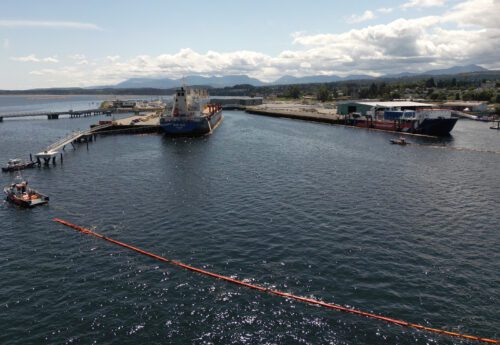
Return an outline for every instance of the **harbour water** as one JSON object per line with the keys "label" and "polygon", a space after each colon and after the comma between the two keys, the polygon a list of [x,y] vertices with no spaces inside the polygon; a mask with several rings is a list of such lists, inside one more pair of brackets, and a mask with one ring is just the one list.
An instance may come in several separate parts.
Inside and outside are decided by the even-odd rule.
{"label": "harbour water", "polygon": [[[48,343],[52,344],[127,343],[162,344],[467,344],[463,341],[272,297],[170,266],[79,233],[51,221],[56,216],[158,254],[208,270],[282,290],[433,327],[496,339],[500,338],[500,237],[499,226],[500,134],[484,123],[460,120],[448,139],[410,138],[412,144],[405,147],[388,144],[393,134],[298,121],[255,116],[236,111],[224,111],[224,122],[210,137],[170,139],[160,135],[130,135],[99,137],[95,143],[66,149],[63,164],[22,172],[33,187],[51,196],[50,206],[25,211],[4,202],[0,207],[0,319],[2,344]],[[0,124],[0,161],[28,156],[78,128],[85,129],[100,117],[52,120],[6,120]],[[14,175],[1,174],[1,185],[8,184]],[[0,97],[0,112],[5,111],[6,97]],[[98,102],[90,97],[83,102]]]}

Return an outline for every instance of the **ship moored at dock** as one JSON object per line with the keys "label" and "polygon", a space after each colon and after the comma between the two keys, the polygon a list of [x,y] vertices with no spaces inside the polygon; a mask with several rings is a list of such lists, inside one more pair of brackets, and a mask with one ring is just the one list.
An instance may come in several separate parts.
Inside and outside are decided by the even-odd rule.
{"label": "ship moored at dock", "polygon": [[389,131],[402,132],[435,136],[446,136],[452,131],[458,119],[452,116],[451,110],[436,108],[431,104],[406,101],[380,102],[351,102],[338,105],[339,113],[346,116],[345,123],[352,126],[377,129]]}
{"label": "ship moored at dock", "polygon": [[25,169],[34,168],[37,164],[38,163],[32,161],[26,162],[16,158],[17,159],[10,159],[7,164],[6,166],[2,167],[2,171],[5,172],[12,172]]}
{"label": "ship moored at dock", "polygon": [[199,136],[211,133],[221,122],[223,118],[221,111],[222,107],[218,104],[209,103],[209,98],[207,90],[186,89],[183,87],[176,91],[174,98],[172,109],[170,113],[165,112],[160,119],[160,127],[165,134],[173,136]]}

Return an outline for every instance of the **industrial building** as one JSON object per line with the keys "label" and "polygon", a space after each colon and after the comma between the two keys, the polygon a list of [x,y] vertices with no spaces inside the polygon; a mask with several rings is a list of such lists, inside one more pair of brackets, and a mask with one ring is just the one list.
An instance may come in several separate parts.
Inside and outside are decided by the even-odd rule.
{"label": "industrial building", "polygon": [[263,104],[263,98],[261,97],[236,96],[232,97],[233,96],[220,97],[210,97],[210,102],[222,105],[223,109],[243,109],[247,106],[254,106]]}
{"label": "industrial building", "polygon": [[362,115],[366,115],[367,111],[373,110],[374,108],[377,110],[392,109],[397,108],[403,110],[413,110],[425,108],[432,108],[437,106],[432,104],[409,101],[391,101],[387,102],[381,101],[347,101],[343,102],[337,102],[337,113],[341,115],[347,115],[353,113],[359,113]]}

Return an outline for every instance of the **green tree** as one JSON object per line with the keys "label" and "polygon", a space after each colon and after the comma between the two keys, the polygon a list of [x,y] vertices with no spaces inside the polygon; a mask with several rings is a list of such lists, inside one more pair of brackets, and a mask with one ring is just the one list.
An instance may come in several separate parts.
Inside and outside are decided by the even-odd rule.
{"label": "green tree", "polygon": [[322,102],[325,102],[331,100],[331,98],[330,91],[326,85],[321,85],[319,88],[317,95],[317,99]]}
{"label": "green tree", "polygon": [[374,98],[378,96],[378,88],[376,84],[374,83],[373,82],[370,86],[368,93],[368,95],[370,98]]}
{"label": "green tree", "polygon": [[286,94],[287,97],[291,98],[296,99],[300,98],[301,93],[301,89],[296,85],[292,85],[288,87]]}
{"label": "green tree", "polygon": [[425,82],[425,86],[428,88],[432,88],[437,86],[436,85],[435,81],[433,77],[432,77]]}
{"label": "green tree", "polygon": [[393,91],[391,95],[392,99],[400,99],[402,98],[400,93],[396,90],[397,91]]}
{"label": "green tree", "polygon": [[460,100],[461,99],[460,94],[458,91],[455,95],[455,100]]}

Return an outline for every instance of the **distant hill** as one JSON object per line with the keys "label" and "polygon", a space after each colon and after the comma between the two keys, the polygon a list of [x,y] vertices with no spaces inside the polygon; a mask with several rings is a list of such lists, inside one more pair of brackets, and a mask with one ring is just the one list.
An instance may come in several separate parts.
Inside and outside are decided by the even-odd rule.
{"label": "distant hill", "polygon": [[427,75],[432,75],[436,76],[441,75],[450,75],[467,73],[480,72],[486,72],[489,70],[482,67],[472,64],[471,65],[459,66],[455,66],[450,68],[444,69],[433,70],[420,74]]}
{"label": "distant hill", "polygon": [[405,72],[402,73],[385,75],[384,78],[398,78],[418,76],[422,76],[426,75],[431,76],[452,75],[468,73],[483,72],[488,72],[489,70],[477,65],[471,64],[469,65],[459,66],[455,66],[450,68],[444,69],[431,70],[424,72],[419,73]]}
{"label": "distant hill", "polygon": [[215,76],[208,77],[192,75],[180,79],[158,78],[132,78],[124,81],[113,86],[115,88],[151,88],[168,89],[182,86],[184,84],[188,85],[207,86],[216,88],[223,87],[232,86],[240,84],[247,84],[255,86],[261,86],[266,84],[258,79],[248,77],[245,75],[232,75],[219,77]]}
{"label": "distant hill", "polygon": [[257,79],[244,75],[213,76],[209,77],[192,75],[181,79],[157,78],[132,78],[114,85],[107,85],[82,88],[56,88],[21,90],[0,90],[0,94],[124,94],[152,94],[151,92],[158,94],[172,94],[180,86],[184,84],[191,86],[200,86],[218,89],[237,86],[266,87],[279,87],[283,85],[300,84],[334,83],[338,82],[355,81],[364,82],[374,80],[390,81],[394,79],[409,80],[416,80],[433,76],[439,76],[443,78],[465,78],[469,80],[476,79],[498,79],[500,71],[490,70],[471,64],[473,65],[458,66],[418,73],[407,72],[385,75],[377,78],[367,75],[350,75],[343,77],[332,75],[326,75],[297,77],[285,75],[270,83],[263,82]]}
{"label": "distant hill", "polygon": [[351,75],[344,77],[333,75],[322,75],[314,76],[296,77],[285,75],[271,83],[275,85],[300,84],[326,83],[337,82],[337,81],[360,80],[364,80],[375,79],[374,77],[367,75]]}
{"label": "distant hill", "polygon": [[[378,79],[369,75],[349,75],[345,77],[341,77],[336,75],[321,75],[298,77],[287,75],[281,77],[271,83],[267,83],[245,75],[214,76],[208,77],[195,75],[191,75],[181,79],[157,78],[131,78],[112,86],[99,87],[103,88],[130,89],[144,88],[169,89],[179,87],[184,84],[192,86],[202,86],[215,88],[232,87],[236,85],[250,85],[255,86],[278,85],[301,84],[327,83],[343,81],[366,80]],[[403,78],[428,75],[430,76],[453,75],[458,74],[480,72],[487,72],[488,70],[482,67],[475,65],[468,65],[464,66],[456,66],[445,69],[432,70],[420,73],[404,72],[396,74],[391,74],[380,77],[382,78]]]}

